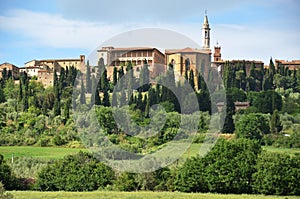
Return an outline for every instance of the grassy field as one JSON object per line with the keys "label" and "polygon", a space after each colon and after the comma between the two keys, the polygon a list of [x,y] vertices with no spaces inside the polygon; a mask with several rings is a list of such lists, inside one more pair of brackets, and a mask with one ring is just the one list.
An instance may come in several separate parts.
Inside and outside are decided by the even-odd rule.
{"label": "grassy field", "polygon": [[283,153],[287,153],[292,155],[296,153],[300,153],[300,148],[278,148],[271,146],[263,146],[262,148],[270,152]]}
{"label": "grassy field", "polygon": [[4,157],[4,159],[11,159],[13,153],[14,157],[32,157],[39,158],[47,160],[52,159],[59,159],[64,157],[65,155],[72,154],[79,152],[80,150],[85,151],[88,149],[69,148],[65,148],[45,147],[25,146],[0,146],[0,152]]}
{"label": "grassy field", "polygon": [[[88,151],[88,149],[69,148],[47,147],[25,146],[0,146],[0,154],[4,155],[4,159],[9,159],[13,156],[11,155],[14,154],[14,157],[32,157],[39,158],[47,160],[52,159],[56,159],[63,158],[65,155],[72,154],[79,152],[80,150],[84,151]],[[270,146],[264,146],[263,149],[264,149],[271,152],[283,153],[287,153],[291,154],[300,153],[300,148],[277,148]],[[201,144],[191,144],[190,148],[182,155],[181,159],[185,160],[184,159],[195,156],[199,153],[199,150],[201,146]]]}
{"label": "grassy field", "polygon": [[29,199],[27,198],[34,199],[50,198],[61,199],[82,199],[80,198],[89,199],[97,199],[101,198],[110,199],[155,199],[159,198],[168,199],[174,198],[179,199],[273,199],[271,198],[280,199],[295,199],[300,197],[292,196],[274,196],[252,195],[243,195],[245,194],[237,195],[230,194],[226,195],[222,194],[198,193],[190,193],[168,192],[122,192],[106,191],[84,192],[45,192],[23,191],[13,191],[9,193],[12,193],[16,199]]}

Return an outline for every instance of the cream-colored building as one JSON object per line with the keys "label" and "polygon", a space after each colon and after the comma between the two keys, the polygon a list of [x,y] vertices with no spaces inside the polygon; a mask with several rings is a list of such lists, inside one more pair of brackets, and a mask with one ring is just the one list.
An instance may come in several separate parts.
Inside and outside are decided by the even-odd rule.
{"label": "cream-colored building", "polygon": [[194,70],[193,71],[195,77],[195,81],[197,81],[197,76],[199,72],[205,77],[207,77],[210,70],[211,64],[211,55],[205,51],[196,49],[194,49],[187,47],[188,48],[180,49],[169,49],[165,50],[166,61],[167,65],[171,64],[173,68],[176,79],[177,81],[179,76],[184,76],[187,70],[188,71],[188,75],[190,70]]}
{"label": "cream-colored building", "polygon": [[154,78],[165,71],[166,67],[165,67],[165,55],[160,51],[156,48],[150,47],[139,47],[117,48],[113,47],[102,47],[102,49],[98,50],[98,60],[103,59],[104,64],[107,70],[108,79],[112,79],[113,72],[114,68],[120,69],[121,66],[125,66],[124,71],[127,63],[127,62],[131,62],[133,66],[134,76],[139,77],[140,70],[143,65],[144,60],[146,60],[149,67],[150,75],[151,78]]}
{"label": "cream-colored building", "polygon": [[52,59],[36,60],[32,60],[28,62],[25,63],[25,68],[36,67],[38,67],[44,70],[53,70],[60,71],[61,68],[67,69],[65,68],[73,66],[77,69],[83,71],[85,70],[85,56],[83,55],[79,55],[81,56],[77,59]]}

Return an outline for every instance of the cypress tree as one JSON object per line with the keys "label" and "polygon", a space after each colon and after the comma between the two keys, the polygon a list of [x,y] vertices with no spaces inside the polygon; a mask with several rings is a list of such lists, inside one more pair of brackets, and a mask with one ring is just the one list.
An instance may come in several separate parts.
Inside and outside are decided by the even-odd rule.
{"label": "cypress tree", "polygon": [[22,101],[23,97],[23,93],[22,82],[20,78],[19,83],[19,101]]}
{"label": "cypress tree", "polygon": [[113,85],[115,86],[117,83],[118,79],[117,74],[118,72],[116,67],[114,67],[113,74]]}
{"label": "cypress tree", "polygon": [[109,83],[107,77],[107,71],[106,68],[102,74],[101,81],[100,80],[101,84],[101,88],[100,86],[102,92],[104,92],[104,91],[109,89]]}
{"label": "cypress tree", "polygon": [[104,90],[103,94],[103,98],[102,105],[108,107],[110,106],[110,104],[108,90]]}
{"label": "cypress tree", "polygon": [[141,69],[139,78],[140,86],[141,86],[140,89],[142,91],[146,91],[148,90],[150,86],[149,85],[150,80],[149,76],[149,72],[148,65],[146,60],[144,60],[144,63]]}
{"label": "cypress tree", "polygon": [[226,100],[227,102],[225,112],[226,114],[224,124],[222,131],[224,133],[233,133],[235,129],[233,118],[233,116],[235,113],[235,107],[234,102],[232,98],[232,95],[227,93]]}
{"label": "cypress tree", "polygon": [[80,96],[80,103],[82,104],[86,104],[85,89],[83,81],[83,79],[81,79],[81,85],[80,89],[81,87]]}
{"label": "cypress tree", "polygon": [[0,103],[6,102],[5,101],[5,96],[2,88],[0,85]]}
{"label": "cypress tree", "polygon": [[273,113],[271,117],[270,124],[270,129],[271,133],[279,133],[283,128],[283,127],[281,123],[279,114],[277,108]]}
{"label": "cypress tree", "polygon": [[91,69],[89,64],[89,60],[87,61],[86,70],[86,89],[87,93],[91,93],[92,86],[91,77],[91,71],[90,71]]}
{"label": "cypress tree", "polygon": [[195,90],[195,88],[194,75],[193,70],[190,70],[189,81],[189,83],[193,90]]}
{"label": "cypress tree", "polygon": [[118,92],[113,92],[112,95],[112,101],[111,105],[114,107],[118,107],[118,102],[116,93]]}
{"label": "cypress tree", "polygon": [[70,111],[69,111],[71,103],[71,99],[67,99],[67,100],[64,106],[64,113],[65,123],[70,117]]}
{"label": "cypress tree", "polygon": [[101,105],[101,100],[99,91],[96,87],[95,92],[95,96],[94,100],[95,98],[95,103],[93,104],[97,105]]}
{"label": "cypress tree", "polygon": [[145,110],[145,117],[148,118],[149,118],[150,114],[149,115],[150,111],[150,102],[149,98],[147,98]]}

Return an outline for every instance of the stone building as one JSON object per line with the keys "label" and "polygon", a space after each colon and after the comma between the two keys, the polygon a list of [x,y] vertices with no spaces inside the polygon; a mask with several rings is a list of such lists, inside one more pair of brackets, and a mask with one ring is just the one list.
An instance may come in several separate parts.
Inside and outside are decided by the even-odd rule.
{"label": "stone building", "polygon": [[217,42],[217,44],[214,48],[213,60],[214,60],[211,65],[213,69],[214,68],[215,68],[219,71],[218,72],[222,74],[223,71],[226,64],[227,63],[228,63],[233,66],[239,65],[243,66],[244,65],[246,69],[246,74],[249,75],[250,71],[251,65],[254,65],[254,68],[264,68],[264,64],[262,61],[254,60],[223,60],[221,56],[221,47]]}
{"label": "stone building", "polygon": [[[171,64],[173,68],[175,77],[178,79],[179,76],[184,76],[187,70],[188,71],[193,70],[193,71],[195,78],[195,82],[198,82],[197,81],[197,75],[200,71],[204,77],[207,77],[210,69],[211,63],[211,55],[205,51],[201,50],[194,49],[187,47],[188,48],[180,49],[168,49],[165,51],[166,57],[166,61],[167,65]],[[197,85],[196,83],[194,84]]]}
{"label": "stone building", "polygon": [[42,82],[42,83],[45,87],[52,86],[53,86],[54,74],[54,72],[50,70],[39,70],[38,73],[37,77],[37,81]]}
{"label": "stone building", "polygon": [[50,70],[54,71],[54,70],[58,71],[62,68],[66,69],[66,67],[70,67],[73,66],[77,69],[81,70],[81,71],[85,70],[85,57],[84,55],[80,55],[80,57],[76,59],[77,58],[69,59],[52,59],[36,60],[32,60],[25,63],[25,67],[23,68],[37,67],[41,69],[39,70]]}
{"label": "stone building", "polygon": [[139,72],[143,64],[144,60],[146,60],[149,66],[150,76],[152,78],[154,78],[165,71],[166,68],[164,67],[165,63],[165,55],[160,51],[156,48],[148,47],[138,47],[122,48],[106,47],[102,47],[102,49],[98,50],[98,59],[103,59],[104,63],[107,67],[108,79],[112,79],[114,67],[118,69],[122,66],[126,66],[127,62],[131,62],[133,66],[134,74],[135,78],[139,76]]}
{"label": "stone building", "polygon": [[280,60],[275,59],[275,67],[277,68],[281,66],[286,67],[290,68],[288,69],[291,70],[295,70],[293,69],[297,70],[300,69],[300,60],[294,60],[290,61]]}
{"label": "stone building", "polygon": [[5,70],[6,70],[7,76],[9,72],[10,71],[13,78],[15,79],[19,78],[19,68],[16,66],[10,63],[4,62],[6,63],[2,63],[0,66],[0,78],[2,78],[2,71]]}

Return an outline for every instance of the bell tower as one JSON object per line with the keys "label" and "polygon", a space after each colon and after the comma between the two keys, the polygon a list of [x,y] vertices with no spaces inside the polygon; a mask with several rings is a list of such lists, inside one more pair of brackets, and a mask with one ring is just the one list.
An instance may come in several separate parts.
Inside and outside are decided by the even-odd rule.
{"label": "bell tower", "polygon": [[222,61],[221,56],[221,47],[217,41],[216,47],[215,45],[214,50],[214,62]]}
{"label": "bell tower", "polygon": [[205,11],[204,22],[202,28],[202,46],[203,50],[210,50],[210,31],[208,19],[207,15],[207,11]]}

